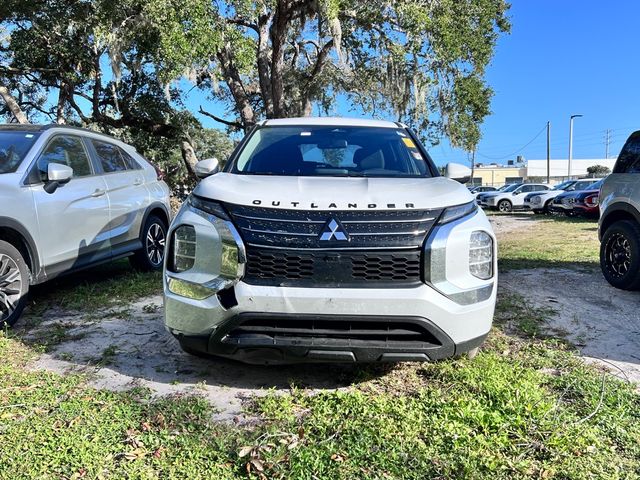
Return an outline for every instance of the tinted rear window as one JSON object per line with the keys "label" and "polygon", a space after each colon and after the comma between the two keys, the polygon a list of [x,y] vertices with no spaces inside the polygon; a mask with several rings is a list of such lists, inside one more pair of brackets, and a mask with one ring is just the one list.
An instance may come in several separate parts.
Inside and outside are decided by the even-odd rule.
{"label": "tinted rear window", "polygon": [[17,169],[28,152],[41,133],[37,132],[19,131],[0,131],[0,174],[11,173]]}
{"label": "tinted rear window", "polygon": [[613,173],[640,173],[640,131],[632,134],[628,139],[618,157]]}

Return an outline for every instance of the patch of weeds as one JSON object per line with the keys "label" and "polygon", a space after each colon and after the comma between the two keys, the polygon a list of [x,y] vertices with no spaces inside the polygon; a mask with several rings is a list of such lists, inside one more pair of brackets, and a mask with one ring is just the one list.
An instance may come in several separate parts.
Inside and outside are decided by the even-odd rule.
{"label": "patch of weeds", "polygon": [[144,305],[142,309],[143,313],[150,314],[154,314],[158,312],[161,308],[161,305],[150,303],[152,304],[148,304]]}
{"label": "patch of weeds", "polygon": [[521,335],[532,337],[539,337],[543,335],[543,326],[548,319],[557,312],[552,307],[536,307],[522,296],[516,293],[499,290],[494,319],[495,324],[503,327],[508,331],[516,332]]}
{"label": "patch of weeds", "polygon": [[117,304],[127,304],[144,297],[162,293],[162,278],[160,272],[140,272],[133,269],[126,259],[100,266],[57,279],[35,287],[31,290],[30,314],[40,316],[48,309],[55,307],[78,311],[93,311]]}
{"label": "patch of weeds", "polygon": [[98,361],[98,364],[103,365],[109,365],[113,363],[117,354],[119,350],[117,345],[113,344],[108,346],[103,350],[101,355]]}
{"label": "patch of weeds", "polygon": [[52,351],[57,346],[63,343],[83,339],[87,334],[83,332],[69,333],[76,327],[74,324],[61,322],[57,322],[49,325],[45,328],[36,329],[26,340],[29,344],[40,347],[41,351],[48,352]]}
{"label": "patch of weeds", "polygon": [[64,361],[72,361],[74,357],[73,353],[69,352],[61,352],[56,356],[60,359]]}

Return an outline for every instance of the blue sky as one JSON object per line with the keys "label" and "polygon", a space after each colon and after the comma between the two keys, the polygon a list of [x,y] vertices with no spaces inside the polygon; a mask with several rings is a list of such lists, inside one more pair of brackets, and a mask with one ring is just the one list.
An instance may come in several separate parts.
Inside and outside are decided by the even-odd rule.
{"label": "blue sky", "polygon": [[[487,78],[495,93],[491,107],[492,113],[482,125],[483,138],[477,150],[476,162],[503,163],[519,154],[528,159],[546,159],[546,122],[551,121],[551,158],[566,158],[568,154],[569,115],[584,114],[574,122],[574,158],[605,158],[605,130],[611,129],[610,156],[616,156],[629,133],[640,128],[640,62],[636,59],[639,40],[640,1],[632,0],[611,0],[604,2],[593,0],[511,0],[512,33],[500,39],[492,65],[488,69]],[[442,144],[429,150],[436,163],[443,164],[452,161],[466,161],[467,153],[452,148],[444,138]],[[200,104],[207,105],[206,99],[195,91],[187,105],[196,112]],[[338,105],[338,113],[351,116],[347,105]],[[202,119],[206,126],[220,128],[215,122]]]}

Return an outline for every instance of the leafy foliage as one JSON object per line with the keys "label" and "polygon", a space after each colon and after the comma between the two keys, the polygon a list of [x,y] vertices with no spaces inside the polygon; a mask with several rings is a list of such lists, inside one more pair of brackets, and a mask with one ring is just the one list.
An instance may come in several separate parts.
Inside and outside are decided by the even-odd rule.
{"label": "leafy foliage", "polygon": [[603,177],[611,173],[611,169],[605,166],[601,165],[595,165],[587,168],[587,172],[590,177]]}
{"label": "leafy foliage", "polygon": [[201,110],[233,130],[248,130],[260,119],[332,112],[339,98],[346,98],[354,110],[377,116],[388,116],[408,123],[433,143],[446,133],[454,144],[471,150],[480,138],[479,125],[488,113],[492,92],[483,77],[500,34],[510,31],[505,0],[414,0],[370,2],[359,0],[229,0],[221,2],[206,0],[90,0],[79,2],[64,0],[7,0],[0,7],[0,83],[9,87],[30,119],[49,118],[56,121],[77,123],[131,138],[150,136],[173,140],[173,152],[199,128],[199,123],[183,105],[188,90],[184,80],[192,82],[227,110],[227,119]]}

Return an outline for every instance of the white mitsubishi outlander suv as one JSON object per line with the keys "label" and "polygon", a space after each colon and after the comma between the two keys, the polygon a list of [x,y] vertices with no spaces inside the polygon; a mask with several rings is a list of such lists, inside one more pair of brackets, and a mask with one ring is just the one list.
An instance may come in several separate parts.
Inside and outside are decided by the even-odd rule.
{"label": "white mitsubishi outlander suv", "polygon": [[[164,283],[166,326],[186,351],[236,358],[250,363],[427,361],[476,351],[490,330],[496,298],[496,241],[489,222],[465,186],[449,178],[443,178],[414,133],[403,124],[383,121],[336,118],[300,118],[263,121],[246,136],[220,173],[215,160],[201,161],[197,168],[204,179],[185,203],[170,226]],[[463,182],[469,180],[470,170],[462,165],[450,164],[446,175]]]}
{"label": "white mitsubishi outlander suv", "polygon": [[30,285],[38,284],[60,275],[124,256],[130,256],[135,266],[144,269],[160,269],[163,263],[166,232],[170,219],[169,188],[158,177],[156,170],[130,146],[110,137],[78,128],[60,126],[2,125],[0,129],[0,324],[14,324],[24,308]]}

